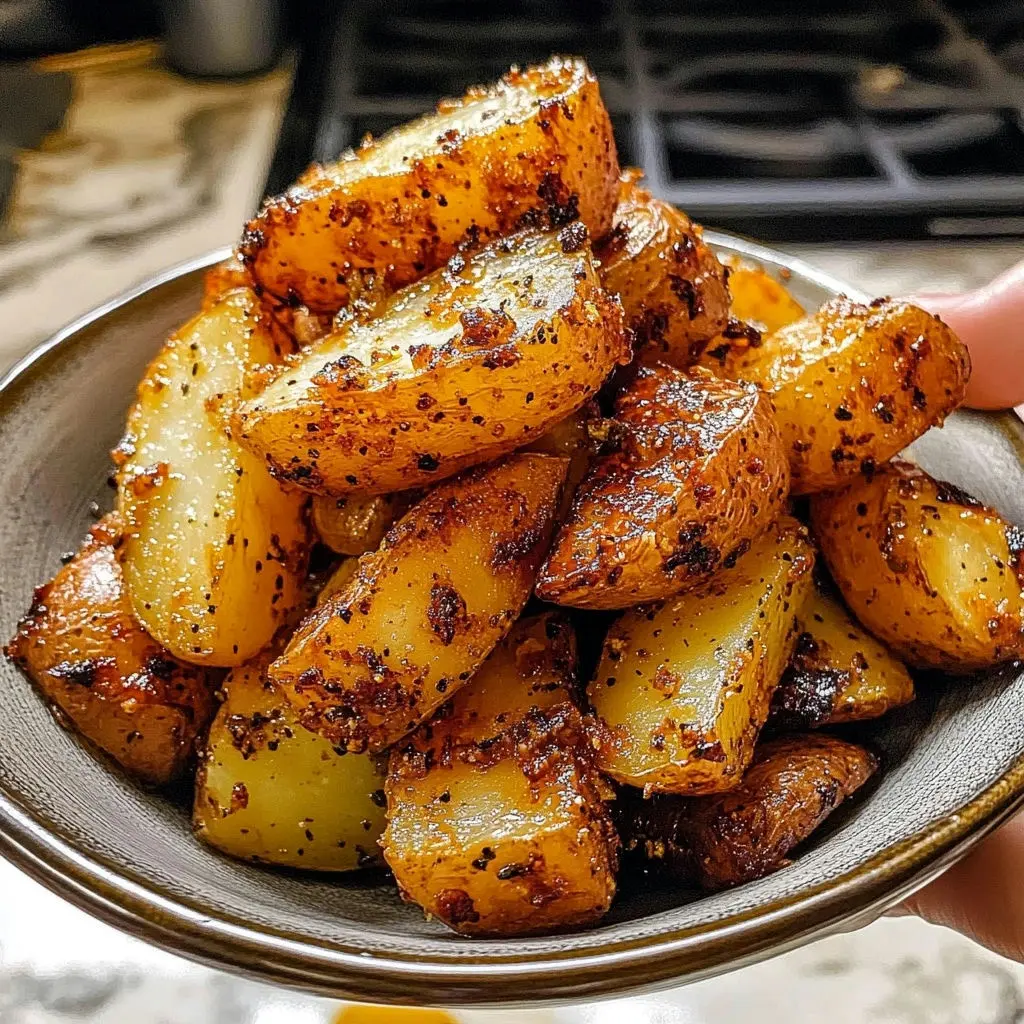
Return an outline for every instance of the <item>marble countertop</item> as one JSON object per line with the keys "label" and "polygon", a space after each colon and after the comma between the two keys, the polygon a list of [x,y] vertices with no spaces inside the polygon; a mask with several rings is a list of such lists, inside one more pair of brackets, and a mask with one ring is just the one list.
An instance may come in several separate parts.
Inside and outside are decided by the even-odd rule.
{"label": "marble countertop", "polygon": [[[111,47],[41,62],[31,70],[59,100],[57,122],[33,143],[7,149],[15,174],[0,224],[0,371],[59,327],[154,272],[234,241],[242,221],[257,201],[290,80],[288,68],[242,83],[185,81],[164,70],[155,47]],[[451,1012],[460,1021],[526,1024],[690,1024],[757,1019],[764,1024],[802,1024],[828,1017],[831,1023],[878,1021],[896,1024],[1006,1024],[1024,1019],[1024,971],[951,933],[908,919],[884,919],[857,933],[836,936],[755,967],[658,996],[538,1012]],[[87,917],[0,862],[0,1024],[293,1024],[345,1021],[346,1009],[338,1004],[269,988],[197,966],[128,938]],[[905,294],[919,290],[952,291],[980,284],[1024,255],[1016,242],[805,246],[783,247],[870,293]]]}

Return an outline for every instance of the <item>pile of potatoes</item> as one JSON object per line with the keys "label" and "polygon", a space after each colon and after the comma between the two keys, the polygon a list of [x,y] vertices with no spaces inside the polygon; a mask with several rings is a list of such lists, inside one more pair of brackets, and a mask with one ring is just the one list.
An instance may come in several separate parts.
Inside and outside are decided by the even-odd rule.
{"label": "pile of potatoes", "polygon": [[723,266],[687,217],[641,188],[637,172],[621,172],[597,82],[581,60],[559,59],[506,77],[304,176],[247,224],[235,258],[209,273],[200,313],[169,338],[144,375],[115,456],[118,504],[36,598],[6,651],[86,738],[145,783],[161,785],[189,771],[197,751],[194,821],[198,837],[231,857],[334,873],[387,864],[403,896],[462,934],[522,935],[587,924],[609,910],[623,857],[713,890],[768,873],[879,766],[872,752],[834,736],[826,727],[879,715],[914,698],[913,667],[963,674],[1024,655],[1023,534],[973,498],[893,457],[962,402],[970,368],[966,350],[943,322],[907,302],[834,300],[808,315],[782,285],[754,266]]}

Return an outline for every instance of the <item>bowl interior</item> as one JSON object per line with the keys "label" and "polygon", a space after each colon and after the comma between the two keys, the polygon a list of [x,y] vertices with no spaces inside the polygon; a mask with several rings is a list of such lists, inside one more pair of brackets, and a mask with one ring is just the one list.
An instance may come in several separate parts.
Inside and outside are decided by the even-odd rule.
{"label": "bowl interior", "polygon": [[[881,752],[885,770],[874,792],[840,813],[792,865],[766,879],[711,897],[627,883],[609,918],[593,929],[566,935],[496,942],[461,940],[400,901],[393,885],[381,877],[324,878],[274,872],[224,859],[199,844],[190,834],[186,800],[140,790],[60,728],[24,678],[6,662],[0,675],[0,832],[15,843],[51,885],[117,920],[116,905],[131,902],[147,936],[182,952],[198,953],[194,935],[215,936],[201,956],[271,977],[335,993],[394,998],[383,979],[402,965],[434,965],[410,999],[528,1000],[570,991],[536,975],[527,991],[515,980],[517,967],[549,964],[564,975],[576,957],[618,956],[621,963],[640,963],[644,948],[683,936],[712,937],[730,929],[760,929],[759,945],[797,940],[792,933],[771,936],[770,909],[788,906],[900,844],[924,826],[957,810],[995,782],[1024,750],[1024,675],[1009,667],[971,681],[927,683],[917,703],[872,725],[866,733]],[[117,441],[136,382],[164,336],[196,309],[201,275],[195,270],[169,279],[72,332],[21,370],[0,396],[0,551],[0,635],[9,637],[37,585],[52,575],[62,553],[75,549],[99,508],[110,507],[108,449]],[[1021,433],[1010,417],[959,413],[914,445],[914,453],[930,471],[955,482],[1024,524],[1024,476]],[[795,267],[786,282],[808,309],[819,305],[838,286],[805,268]],[[721,249],[754,255],[772,270],[784,267],[787,260],[723,235],[710,236]],[[320,973],[282,975],[277,960],[318,958]],[[606,986],[622,989],[648,980],[639,967]],[[486,983],[459,980],[470,964],[488,971]],[[353,955],[378,979],[353,980]]]}

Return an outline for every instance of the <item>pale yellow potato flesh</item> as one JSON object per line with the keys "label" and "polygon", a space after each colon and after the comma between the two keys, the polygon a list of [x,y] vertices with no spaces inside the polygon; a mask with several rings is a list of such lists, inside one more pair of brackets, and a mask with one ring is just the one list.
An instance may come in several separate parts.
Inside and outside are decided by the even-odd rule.
{"label": "pale yellow potato flesh", "polygon": [[379,551],[363,556],[350,583],[324,601],[297,630],[283,655],[270,667],[270,677],[300,712],[302,723],[352,751],[384,749],[415,728],[463,685],[514,623],[528,597],[552,530],[568,460],[521,452],[501,462],[478,468],[435,488],[390,530]]}
{"label": "pale yellow potato flesh", "polygon": [[226,295],[172,335],[147,370],[128,418],[126,436],[116,450],[119,511],[124,522],[125,540],[119,552],[134,612],[147,631],[178,658],[203,665],[239,666],[261,650],[298,602],[308,540],[304,495],[284,492],[268,473],[261,460],[244,451],[226,432],[224,413],[252,370],[280,361],[283,352],[259,316],[254,293],[241,288]]}
{"label": "pale yellow potato flesh", "polygon": [[611,793],[593,765],[592,750],[571,694],[575,664],[574,642],[567,621],[556,612],[521,620],[443,712],[392,753],[388,784],[388,825],[383,841],[385,856],[404,895],[460,933],[475,935],[526,934],[594,921],[608,909],[615,891],[617,840],[605,802]]}
{"label": "pale yellow potato flesh", "polygon": [[233,420],[234,435],[281,479],[320,494],[368,496],[423,486],[526,445],[585,404],[596,393],[616,364],[629,358],[620,306],[602,291],[586,242],[570,227],[560,234],[527,232],[498,242],[469,258],[458,257],[448,267],[395,294],[370,318],[355,318],[311,348],[255,398],[243,404]]}
{"label": "pale yellow potato flesh", "polygon": [[611,626],[596,675],[587,690],[601,727],[598,767],[617,781],[650,791],[697,795],[727,790],[738,784],[751,758],[756,738],[767,717],[772,694],[789,659],[798,631],[797,620],[811,594],[814,554],[802,526],[786,516],[753,543],[732,569],[723,571],[705,586],[663,603],[629,610]]}
{"label": "pale yellow potato flesh", "polygon": [[378,840],[385,826],[384,781],[387,761],[373,755],[340,753],[325,739],[303,728],[293,707],[266,681],[266,668],[273,655],[265,653],[232,671],[223,686],[224,700],[211,726],[198,773],[193,818],[196,835],[212,846],[238,859],[316,871],[341,872],[381,864]]}

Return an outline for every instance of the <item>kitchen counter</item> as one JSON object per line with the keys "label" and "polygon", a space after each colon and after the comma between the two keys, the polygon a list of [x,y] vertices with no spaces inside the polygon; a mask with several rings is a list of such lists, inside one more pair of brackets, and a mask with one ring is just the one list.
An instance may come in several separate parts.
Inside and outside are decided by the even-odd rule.
{"label": "kitchen counter", "polygon": [[[289,68],[241,83],[186,81],[164,70],[155,46],[110,47],[41,62],[16,83],[28,95],[41,88],[56,112],[53,127],[30,126],[36,137],[6,149],[16,174],[0,222],[0,371],[63,324],[153,273],[235,240],[242,221],[257,200],[288,88]],[[555,1011],[458,1013],[460,1021],[569,1024],[629,1022],[671,1024],[756,1019],[763,1024],[800,1024],[828,1017],[831,1024],[869,1020],[908,1024],[1004,1024],[1024,1018],[1024,971],[955,935],[910,919],[884,919],[857,933],[837,936],[755,967],[662,995]],[[94,922],[0,861],[0,1024],[55,1024],[72,1020],[104,1024],[315,1024],[335,1020],[339,1005],[261,986],[187,963]],[[1019,242],[802,246],[784,248],[873,294],[955,290],[980,284],[1024,255]],[[15,95],[8,82],[3,99]]]}

